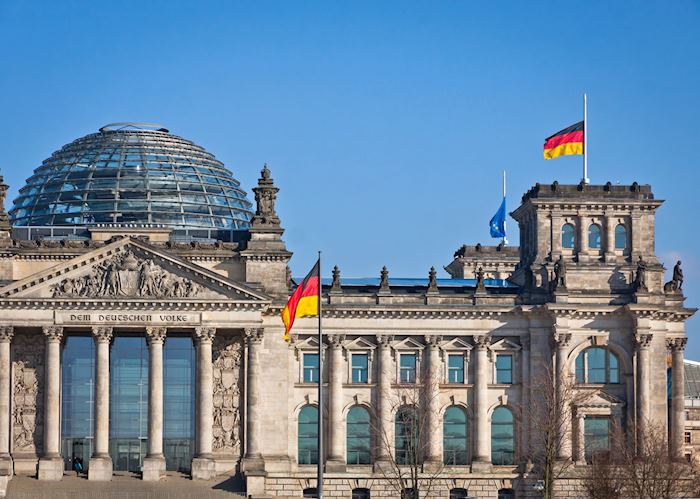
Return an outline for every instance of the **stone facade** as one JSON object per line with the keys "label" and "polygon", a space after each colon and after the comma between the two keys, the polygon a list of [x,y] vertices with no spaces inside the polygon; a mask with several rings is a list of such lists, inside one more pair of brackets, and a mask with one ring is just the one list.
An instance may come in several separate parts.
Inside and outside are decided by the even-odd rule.
{"label": "stone facade", "polygon": [[[432,269],[424,281],[392,280],[387,269],[375,280],[343,280],[335,268],[333,284],[323,287],[323,358],[326,481],[325,490],[328,497],[346,497],[364,488],[374,497],[401,497],[390,471],[400,436],[395,422],[402,408],[425,402],[423,484],[436,475],[430,497],[445,497],[456,489],[477,497],[537,497],[537,423],[530,415],[542,398],[537,385],[549,375],[563,397],[563,387],[572,382],[580,396],[573,405],[558,458],[572,467],[557,483],[558,497],[583,497],[578,478],[587,465],[587,421],[600,420],[637,429],[653,422],[671,430],[670,452],[682,456],[686,430],[683,375],[685,322],[695,311],[684,307],[682,292],[663,283],[664,268],[654,252],[654,213],[661,205],[648,186],[569,186],[556,184],[531,188],[512,215],[519,225],[521,247],[465,247],[446,268],[459,282],[439,286]],[[149,361],[148,453],[142,470],[144,480],[159,480],[165,473],[163,438],[163,343],[170,334],[191,334],[196,355],[196,449],[190,470],[194,479],[240,473],[252,497],[298,497],[316,486],[315,458],[300,447],[312,426],[301,412],[319,402],[312,358],[319,350],[316,318],[298,318],[287,343],[280,314],[291,291],[287,267],[291,256],[282,239],[283,231],[275,206],[278,191],[266,166],[254,191],[258,207],[251,227],[238,242],[172,242],[162,228],[92,227],[90,241],[13,238],[5,226],[0,246],[0,366],[12,364],[11,375],[0,378],[0,400],[0,424],[1,461],[6,474],[38,474],[39,479],[61,478],[60,349],[70,334],[92,334],[96,355],[96,444],[89,479],[110,480],[113,464],[108,454],[110,341],[122,333],[147,337]],[[369,458],[348,457],[349,412],[360,407],[369,418]],[[456,407],[464,416],[465,446],[453,463],[447,457],[444,427],[448,411]],[[670,354],[674,382],[670,406],[666,396],[666,361]],[[603,355],[602,368],[596,368],[594,355]]]}

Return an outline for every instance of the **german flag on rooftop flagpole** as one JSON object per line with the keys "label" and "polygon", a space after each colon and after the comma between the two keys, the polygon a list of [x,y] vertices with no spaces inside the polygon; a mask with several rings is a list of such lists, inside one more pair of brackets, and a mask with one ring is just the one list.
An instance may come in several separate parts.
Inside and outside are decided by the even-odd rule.
{"label": "german flag on rooftop flagpole", "polygon": [[582,121],[560,131],[545,139],[544,148],[544,160],[553,159],[565,155],[584,155],[584,121]]}
{"label": "german flag on rooftop flagpole", "polygon": [[296,318],[319,315],[320,273],[320,258],[309,273],[293,292],[282,312],[282,319],[285,325],[285,333],[284,337],[285,341],[289,341],[289,334]]}

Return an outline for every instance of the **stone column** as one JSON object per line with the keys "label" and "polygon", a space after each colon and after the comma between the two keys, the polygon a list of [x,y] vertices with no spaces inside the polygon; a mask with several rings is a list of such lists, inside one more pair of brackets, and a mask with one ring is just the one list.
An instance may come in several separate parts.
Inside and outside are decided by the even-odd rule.
{"label": "stone column", "polygon": [[579,261],[586,261],[587,257],[588,249],[588,226],[589,224],[585,216],[580,214],[578,216],[578,229],[579,233],[578,242],[578,247]]}
{"label": "stone column", "polygon": [[148,422],[148,452],[143,463],[143,481],[158,481],[165,474],[165,459],[163,453],[163,347],[167,331],[166,327],[146,327],[146,337],[149,348],[149,399]]}
{"label": "stone column", "polygon": [[491,431],[488,414],[489,403],[488,396],[488,385],[490,377],[490,364],[488,358],[488,348],[490,344],[490,334],[474,335],[474,341],[476,349],[475,364],[474,402],[476,417],[475,425],[476,435],[476,453],[474,461],[471,469],[479,471],[490,468],[491,462],[490,449]]}
{"label": "stone column", "polygon": [[551,243],[552,261],[556,262],[562,253],[562,232],[563,220],[560,211],[553,209],[551,219]]}
{"label": "stone column", "polygon": [[59,326],[46,326],[42,328],[46,339],[45,383],[44,390],[45,397],[44,416],[44,455],[39,461],[38,480],[61,480],[63,475],[63,461],[60,454],[60,348],[63,335],[63,328]]}
{"label": "stone column", "polygon": [[376,398],[377,413],[379,418],[378,425],[379,432],[376,436],[378,443],[376,461],[385,462],[390,460],[390,451],[389,446],[383,444],[385,439],[393,443],[393,433],[391,411],[391,381],[392,377],[391,368],[391,343],[394,337],[386,335],[377,335],[378,353],[378,378]]}
{"label": "stone column", "polygon": [[216,333],[216,328],[203,326],[195,328],[194,335],[196,350],[196,384],[197,388],[196,425],[196,454],[192,461],[191,472],[192,479],[210,480],[216,476],[215,465],[212,454],[213,428],[213,372],[212,343]]}
{"label": "stone column", "polygon": [[245,332],[247,344],[247,374],[246,383],[247,387],[246,394],[247,405],[246,428],[246,452],[243,462],[244,470],[248,476],[253,472],[264,473],[264,463],[260,447],[260,419],[261,415],[260,406],[261,402],[260,383],[261,371],[260,373],[259,351],[262,345],[264,328],[246,328]]}
{"label": "stone column", "polygon": [[329,391],[329,398],[328,402],[329,412],[329,430],[328,434],[329,438],[329,454],[326,465],[326,470],[330,472],[344,471],[346,462],[344,454],[343,437],[346,435],[343,414],[343,392],[342,388],[343,378],[346,374],[347,370],[343,368],[343,359],[342,344],[344,340],[344,336],[340,335],[328,335],[328,339],[330,350]]}
{"label": "stone column", "polygon": [[639,332],[641,328],[637,327],[638,331],[635,337],[637,349],[638,390],[637,397],[637,440],[639,445],[643,444],[649,421],[651,416],[650,411],[650,375],[649,350],[653,337],[649,332]]}
{"label": "stone column", "polygon": [[671,431],[670,454],[672,458],[679,460],[683,459],[684,434],[685,418],[685,407],[684,388],[685,378],[683,356],[684,358],[684,351],[688,338],[682,337],[667,340],[667,345],[671,351],[672,359],[672,385],[671,414]]}
{"label": "stone column", "polygon": [[561,434],[561,444],[558,450],[557,458],[560,460],[569,461],[572,459],[571,450],[571,444],[572,430],[571,425],[572,417],[571,410],[564,399],[567,395],[567,387],[571,387],[571,376],[567,367],[567,359],[569,352],[569,347],[571,340],[571,335],[568,331],[568,327],[561,325],[555,325],[555,330],[553,338],[556,349],[556,362],[557,404],[567,413],[562,415]]}
{"label": "stone column", "polygon": [[428,435],[429,441],[426,461],[435,465],[441,465],[442,461],[441,443],[442,443],[440,408],[440,383],[442,379],[441,372],[440,350],[441,336],[426,336],[425,340],[428,347],[428,378],[424,384],[424,393],[427,410],[426,418],[427,416],[426,426],[428,430]]}
{"label": "stone column", "polygon": [[613,262],[616,260],[615,249],[615,227],[617,224],[616,218],[610,214],[606,214],[604,221],[605,221],[605,226],[606,236],[604,241],[605,259],[606,262]]}
{"label": "stone column", "polygon": [[634,264],[638,259],[639,255],[643,254],[642,241],[642,234],[643,226],[641,213],[638,208],[634,208],[631,215],[631,234],[628,234],[628,239],[631,243],[631,260]]}
{"label": "stone column", "polygon": [[[521,396],[523,408],[530,408],[530,340],[529,336],[524,336],[520,338],[521,350],[520,354],[521,370]],[[521,426],[521,447],[524,460],[528,460],[531,458],[530,439],[531,423],[530,418],[524,418],[525,420]]]}
{"label": "stone column", "polygon": [[13,472],[13,464],[10,452],[10,428],[11,386],[11,368],[10,345],[14,333],[13,326],[0,326],[0,475],[8,476],[12,476]]}
{"label": "stone column", "polygon": [[576,425],[575,429],[577,438],[576,439],[576,444],[574,454],[574,460],[576,463],[585,464],[585,444],[584,431],[585,419],[583,415],[577,415],[575,421],[576,421]]}
{"label": "stone column", "polygon": [[112,479],[113,465],[109,452],[109,425],[110,411],[109,407],[110,391],[110,343],[114,332],[111,327],[94,326],[92,332],[96,349],[95,386],[94,403],[95,410],[94,451],[89,463],[88,480],[108,481]]}

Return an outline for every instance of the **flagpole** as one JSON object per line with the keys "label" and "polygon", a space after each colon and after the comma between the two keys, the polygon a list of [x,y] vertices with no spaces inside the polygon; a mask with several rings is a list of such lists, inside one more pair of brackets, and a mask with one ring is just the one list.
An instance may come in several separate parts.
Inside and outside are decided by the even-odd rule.
{"label": "flagpole", "polygon": [[587,96],[585,92],[583,95],[583,110],[584,132],[583,157],[583,184],[589,184],[588,171],[588,167],[587,158],[588,160],[587,147],[588,143],[587,136],[588,129],[587,112]]}
{"label": "flagpole", "polygon": [[[507,198],[506,197],[506,172],[507,171],[503,170],[503,183],[502,187],[503,195],[503,199]],[[502,239],[503,246],[507,245],[506,230],[506,222],[504,217],[504,225],[503,223],[504,231],[504,235]]]}
{"label": "flagpole", "polygon": [[319,367],[318,396],[318,438],[317,481],[317,499],[323,499],[324,443],[323,434],[323,395],[322,391],[323,383],[323,346],[322,323],[322,290],[321,251],[318,251],[318,263],[319,269],[318,284],[319,288],[318,293],[318,345]]}

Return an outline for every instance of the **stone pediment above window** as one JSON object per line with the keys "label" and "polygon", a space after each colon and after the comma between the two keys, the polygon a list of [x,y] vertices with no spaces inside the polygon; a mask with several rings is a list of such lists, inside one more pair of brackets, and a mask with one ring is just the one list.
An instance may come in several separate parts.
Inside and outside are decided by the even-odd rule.
{"label": "stone pediment above window", "polygon": [[473,346],[465,341],[461,338],[454,338],[454,339],[442,342],[440,346],[443,351],[464,351],[468,352],[472,350]]}
{"label": "stone pediment above window", "polygon": [[597,391],[587,396],[582,395],[580,400],[574,402],[578,410],[584,410],[588,411],[598,409],[609,410],[612,412],[620,411],[625,402],[618,398],[608,393],[600,391]]}
{"label": "stone pediment above window", "polygon": [[[298,359],[301,352],[308,353],[318,353],[318,338],[315,336],[309,336],[301,338],[295,335],[290,335],[290,345],[294,350],[295,354]],[[321,350],[325,353],[328,345],[324,344]]]}
{"label": "stone pediment above window", "polygon": [[265,304],[271,300],[267,295],[246,285],[232,281],[221,275],[137,240],[129,238],[124,238],[0,288],[0,297],[11,300],[28,298],[60,301],[93,300],[115,301],[126,300],[172,301],[205,300],[217,301],[221,300]]}
{"label": "stone pediment above window", "polygon": [[504,351],[505,352],[513,352],[521,350],[521,346],[507,339],[503,338],[491,344],[489,347],[490,350],[496,352]]}
{"label": "stone pediment above window", "polygon": [[419,341],[411,337],[407,337],[407,338],[393,342],[391,347],[396,351],[421,351],[424,349],[425,345]]}
{"label": "stone pediment above window", "polygon": [[343,344],[344,348],[349,351],[372,351],[376,349],[376,345],[367,339],[362,337],[360,337],[350,340],[346,340]]}

